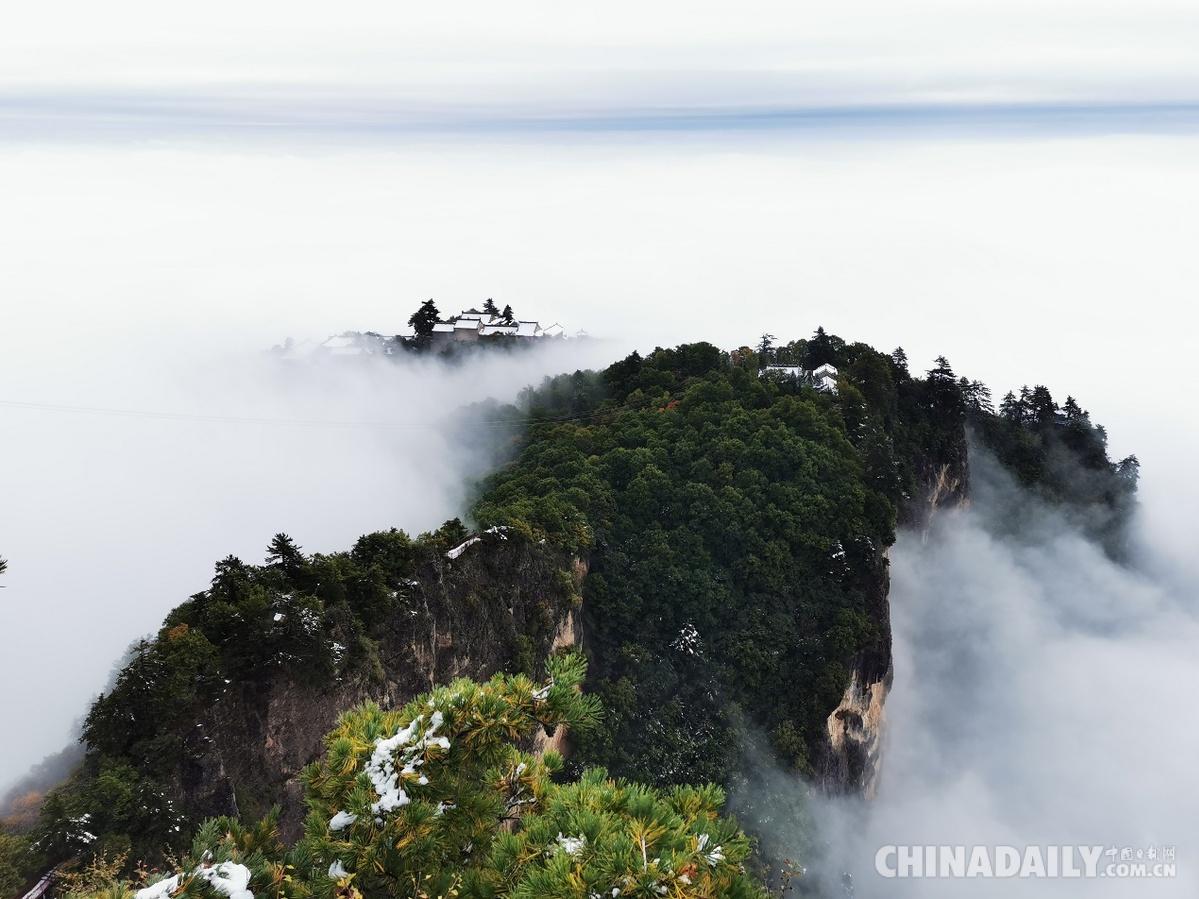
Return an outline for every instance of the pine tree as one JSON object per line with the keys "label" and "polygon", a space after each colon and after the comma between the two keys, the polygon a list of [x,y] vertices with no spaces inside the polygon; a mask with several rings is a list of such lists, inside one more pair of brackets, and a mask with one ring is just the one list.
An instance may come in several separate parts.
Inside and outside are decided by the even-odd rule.
{"label": "pine tree", "polygon": [[905,373],[908,372],[908,358],[905,350],[901,347],[896,347],[891,354],[891,358],[896,367]]}
{"label": "pine tree", "polygon": [[500,312],[493,299],[492,298],[488,298],[483,305],[483,312],[492,317],[500,317]]}
{"label": "pine tree", "polygon": [[962,376],[958,383],[962,397],[967,409],[973,412],[990,415],[994,414],[991,391],[984,383],[978,380],[970,380]]}
{"label": "pine tree", "polygon": [[765,333],[761,335],[758,345],[759,362],[761,366],[765,366],[771,363],[773,356],[773,349],[776,338],[773,334]]}
{"label": "pine tree", "polygon": [[1050,424],[1054,421],[1058,410],[1049,390],[1044,385],[1037,385],[1033,390],[1029,398],[1029,408],[1032,419],[1036,422],[1043,425]]}
{"label": "pine tree", "polygon": [[1139,478],[1140,464],[1136,455],[1130,455],[1121,460],[1117,466],[1117,472],[1119,476],[1135,485]]}
{"label": "pine tree", "polygon": [[942,386],[949,384],[953,384],[955,380],[955,375],[949,362],[944,355],[936,357],[934,367],[927,374],[930,381]]}
{"label": "pine tree", "polygon": [[1019,392],[1015,408],[1016,414],[1013,420],[1023,424],[1029,423],[1031,419],[1031,412],[1032,392],[1027,385],[1022,385]]}
{"label": "pine tree", "polygon": [[1088,417],[1087,412],[1081,408],[1073,397],[1068,395],[1062,406],[1062,412],[1068,422],[1072,423],[1085,421]]}
{"label": "pine tree", "polygon": [[[226,817],[205,821],[173,877],[158,881],[163,899],[339,899],[433,897],[469,899],[541,899],[545,897],[669,896],[673,899],[767,899],[767,893],[745,872],[751,843],[734,822],[719,815],[725,796],[718,786],[675,787],[667,791],[610,779],[602,769],[587,770],[577,782],[561,783],[562,757],[551,750],[539,756],[522,749],[536,733],[566,726],[582,732],[598,723],[599,703],[579,691],[587,666],[581,654],[551,656],[545,683],[536,684],[523,675],[497,675],[484,684],[462,679],[418,697],[398,711],[384,711],[371,702],[348,711],[326,738],[326,755],[303,772],[309,813],[302,839],[287,853],[279,842],[276,814],[248,827]],[[102,884],[75,899],[130,899],[129,884]]]}
{"label": "pine tree", "polygon": [[1021,410],[1020,403],[1016,396],[1012,391],[1008,391],[1004,396],[1001,402],[1000,409],[1000,414],[1006,419],[1013,422],[1019,422],[1021,419]]}
{"label": "pine tree", "polygon": [[421,304],[420,308],[409,318],[408,323],[413,329],[417,338],[426,338],[433,333],[434,326],[439,320],[440,313],[433,300],[430,299]]}
{"label": "pine tree", "polygon": [[511,305],[505,305],[501,315],[502,320],[507,324],[513,324],[515,320],[513,311]]}
{"label": "pine tree", "polygon": [[278,533],[272,539],[267,551],[266,564],[280,568],[286,572],[291,572],[302,566],[305,560],[301,550],[291,537],[284,533]]}
{"label": "pine tree", "polygon": [[805,367],[809,369],[815,369],[825,364],[836,364],[836,357],[839,347],[844,345],[842,341],[827,334],[821,325],[819,326],[811,339],[807,342]]}

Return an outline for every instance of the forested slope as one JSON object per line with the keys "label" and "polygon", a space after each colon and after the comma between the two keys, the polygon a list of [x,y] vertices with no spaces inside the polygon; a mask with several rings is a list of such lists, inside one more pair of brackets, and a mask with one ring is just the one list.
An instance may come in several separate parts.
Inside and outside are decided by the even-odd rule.
{"label": "forested slope", "polygon": [[[901,523],[920,527],[938,506],[963,501],[969,488],[968,435],[991,450],[1021,481],[1094,523],[1116,553],[1135,489],[1136,460],[1108,461],[1104,434],[1070,398],[1060,410],[1044,387],[1011,395],[994,411],[985,385],[957,377],[943,358],[927,373],[912,373],[901,350],[888,354],[817,331],[812,339],[727,353],[704,343],[632,355],[601,372],[576,372],[529,390],[511,414],[525,421],[501,468],[479,485],[470,513],[478,541],[457,520],[416,539],[397,531],[364,536],[350,552],[308,555],[280,534],[262,566],[223,559],[211,584],[171,613],[156,636],[137,646],[111,689],[94,704],[85,724],[87,756],[72,779],[47,797],[31,851],[6,841],[6,860],[22,868],[103,850],[145,859],[186,844],[199,819],[216,813],[254,818],[281,804],[285,835],[295,834],[301,812],[299,771],[319,754],[323,735],[341,710],[369,698],[392,708],[453,677],[537,671],[553,647],[582,641],[591,663],[587,687],[605,707],[602,722],[573,738],[568,769],[601,764],[614,775],[661,787],[689,783],[735,784],[745,774],[741,751],[747,735],[760,735],[783,766],[835,789],[862,790],[872,779],[877,736],[859,706],[884,696],[891,666],[886,553]],[[760,375],[766,362],[839,369],[836,392],[818,390],[807,379]]]}

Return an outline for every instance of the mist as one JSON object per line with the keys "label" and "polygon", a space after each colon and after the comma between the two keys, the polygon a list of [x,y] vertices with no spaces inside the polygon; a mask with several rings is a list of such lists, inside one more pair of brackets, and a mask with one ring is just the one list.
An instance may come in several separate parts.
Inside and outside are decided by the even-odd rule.
{"label": "mist", "polygon": [[[938,514],[927,534],[904,532],[891,553],[895,681],[887,703],[881,782],[875,801],[821,799],[793,785],[790,790],[807,797],[808,833],[782,825],[772,836],[772,851],[812,862],[810,870],[827,895],[842,895],[842,872],[852,873],[857,897],[1090,896],[1190,897],[1199,883],[1193,852],[1199,803],[1193,760],[1199,756],[1199,726],[1188,711],[1199,680],[1199,624],[1195,572],[1178,569],[1141,538],[1131,565],[1115,564],[1065,517],[1015,485],[991,458],[973,450],[971,507]],[[884,845],[1101,845],[1107,848],[1177,847],[1177,878],[1132,880],[883,878],[874,871],[875,852]],[[785,794],[787,787],[776,775],[768,783]],[[1134,535],[1146,537],[1139,520]]]}
{"label": "mist", "polygon": [[24,367],[23,406],[5,405],[0,423],[4,460],[0,546],[11,563],[0,594],[0,630],[6,643],[0,659],[0,698],[5,736],[0,752],[0,788],[73,738],[73,727],[131,640],[156,630],[166,612],[210,581],[213,563],[229,554],[260,562],[274,533],[286,531],[310,553],[348,549],[360,534],[396,526],[415,534],[462,514],[471,485],[495,464],[511,434],[485,401],[512,402],[521,389],[551,374],[604,365],[618,350],[600,341],[554,341],[524,352],[475,354],[453,364],[426,357],[304,357],[297,360],[177,336],[170,341],[110,340],[60,353],[51,345],[37,367]]}

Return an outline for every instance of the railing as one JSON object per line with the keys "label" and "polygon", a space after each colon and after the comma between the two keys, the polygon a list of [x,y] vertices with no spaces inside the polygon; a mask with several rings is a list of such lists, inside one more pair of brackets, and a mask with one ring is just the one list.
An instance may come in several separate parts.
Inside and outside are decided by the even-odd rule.
{"label": "railing", "polygon": [[42,876],[40,880],[26,893],[22,899],[43,899],[49,892],[55,878],[57,871],[51,870]]}

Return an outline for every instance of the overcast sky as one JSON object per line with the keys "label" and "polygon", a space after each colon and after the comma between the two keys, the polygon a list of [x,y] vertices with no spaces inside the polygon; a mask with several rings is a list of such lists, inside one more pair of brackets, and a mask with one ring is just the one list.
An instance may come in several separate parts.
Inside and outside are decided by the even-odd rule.
{"label": "overcast sky", "polygon": [[[1114,453],[1142,456],[1149,525],[1167,552],[1188,553],[1199,421],[1186,390],[1193,380],[1199,113],[1199,13],[1191,3],[846,3],[808,11],[793,3],[393,4],[224,3],[38,3],[4,13],[0,35],[0,550],[12,563],[0,601],[6,651],[0,675],[0,715],[26,719],[23,737],[0,745],[0,782],[59,744],[123,647],[204,582],[213,560],[231,551],[253,559],[275,530],[289,530],[309,549],[332,550],[382,522],[421,528],[453,506],[456,487],[419,502],[398,472],[436,457],[436,440],[306,440],[285,466],[268,464],[289,442],[180,432],[178,424],[18,409],[5,401],[218,413],[233,400],[254,411],[372,414],[374,385],[299,385],[279,395],[251,355],[285,337],[321,337],[350,327],[398,332],[417,303],[432,295],[447,313],[491,295],[522,315],[613,338],[612,352],[704,338],[731,348],[768,331],[786,340],[824,327],[886,349],[902,343],[918,367],[939,353],[1001,392],[1029,381],[1073,394],[1110,428]],[[594,360],[570,359],[433,394],[414,379],[389,394],[451,402],[515,390],[515,379]],[[71,661],[41,669],[32,691],[20,672],[48,658]]]}

